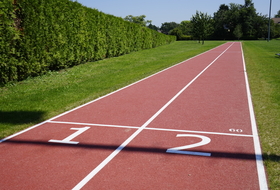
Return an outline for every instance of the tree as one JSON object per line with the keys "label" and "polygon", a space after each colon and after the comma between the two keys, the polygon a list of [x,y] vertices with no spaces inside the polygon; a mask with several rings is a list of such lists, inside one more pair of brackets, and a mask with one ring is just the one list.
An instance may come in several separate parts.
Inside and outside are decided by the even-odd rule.
{"label": "tree", "polygon": [[193,37],[198,38],[199,42],[202,41],[202,44],[204,44],[204,40],[207,39],[205,38],[211,35],[213,31],[212,26],[212,21],[211,16],[206,13],[204,13],[196,11],[196,14],[192,16],[191,20],[192,26],[193,24],[192,31]]}
{"label": "tree", "polygon": [[242,29],[242,27],[239,23],[234,30],[233,33],[238,40],[243,36]]}
{"label": "tree", "polygon": [[180,28],[184,36],[185,35],[191,35],[191,33],[192,25],[190,21],[186,20],[187,21],[182,21],[180,24],[179,28]]}
{"label": "tree", "polygon": [[179,24],[175,22],[165,22],[165,24],[164,22],[160,28],[161,32],[165,34],[167,34],[172,30],[180,26],[179,25]]}
{"label": "tree", "polygon": [[152,22],[151,20],[145,20],[146,16],[145,15],[135,16],[129,15],[125,17],[124,20],[138,24],[144,27],[148,25],[149,24],[153,23]]}
{"label": "tree", "polygon": [[257,15],[256,10],[254,7],[254,3],[252,3],[252,0],[245,0],[245,4],[241,7],[240,12],[240,20],[239,24],[241,24],[242,22],[243,33],[246,37],[253,38],[256,36],[256,31],[254,27],[255,22]]}
{"label": "tree", "polygon": [[169,32],[169,35],[173,35],[177,37],[177,40],[181,40],[183,36],[183,34],[182,30],[178,27],[174,29]]}
{"label": "tree", "polygon": [[279,9],[277,13],[274,17],[276,18],[280,18],[280,11]]}
{"label": "tree", "polygon": [[244,8],[245,7],[246,8],[255,6],[254,5],[254,3],[252,3],[252,0],[245,0]]}
{"label": "tree", "polygon": [[264,16],[260,14],[259,13],[255,20],[255,24],[254,28],[256,29],[256,34],[255,34],[257,38],[263,38],[263,39],[267,38],[268,30],[267,24],[269,21],[269,20],[267,16]]}
{"label": "tree", "polygon": [[279,38],[280,36],[280,24],[276,23],[274,23],[272,19],[270,20],[271,24],[270,22],[271,26],[271,32],[270,30],[271,34],[271,37],[274,38]]}
{"label": "tree", "polygon": [[224,39],[229,38],[230,26],[231,22],[229,20],[229,6],[224,4],[223,4],[221,5],[220,5],[219,9],[216,13],[215,11],[213,19],[214,24],[213,29],[214,27],[214,32],[213,37],[217,39]]}
{"label": "tree", "polygon": [[159,29],[160,28],[156,26],[151,24],[151,22],[147,27],[154,30],[158,31]]}
{"label": "tree", "polygon": [[[214,33],[213,37],[217,39],[234,39],[236,36],[236,29],[239,30],[238,24],[240,25],[242,30],[244,40],[245,39],[255,39],[259,38],[264,37],[264,32],[267,27],[267,23],[268,21],[266,17],[258,14],[255,9],[252,0],[245,0],[243,5],[239,4],[232,3],[228,6],[224,4],[221,5],[219,10],[214,14]],[[235,30],[235,35],[234,33]]]}

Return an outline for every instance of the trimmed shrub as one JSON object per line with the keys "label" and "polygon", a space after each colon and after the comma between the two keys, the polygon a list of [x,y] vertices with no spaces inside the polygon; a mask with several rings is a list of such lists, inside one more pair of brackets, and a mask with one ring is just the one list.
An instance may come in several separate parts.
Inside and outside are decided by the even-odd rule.
{"label": "trimmed shrub", "polygon": [[68,0],[4,0],[0,5],[0,18],[1,22],[0,29],[1,34],[0,41],[0,83],[4,84],[10,81],[18,80],[22,80],[28,77],[43,74],[51,70],[57,70],[69,67],[90,61],[94,61],[110,57],[118,56],[143,49],[153,48],[165,44],[170,43],[176,40],[175,36],[165,35],[139,25],[125,21],[121,18],[105,14],[95,9],[88,8],[76,2]]}

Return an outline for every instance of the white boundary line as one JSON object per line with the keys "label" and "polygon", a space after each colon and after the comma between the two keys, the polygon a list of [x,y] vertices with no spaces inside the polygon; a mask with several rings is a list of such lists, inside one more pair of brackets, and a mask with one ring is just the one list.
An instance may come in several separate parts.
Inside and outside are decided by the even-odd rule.
{"label": "white boundary line", "polygon": [[81,181],[71,190],[79,190],[82,188],[101,170],[124,148],[125,148],[127,144],[128,144],[139,134],[150,124],[153,120],[167,108],[172,102],[184,92],[192,83],[206,71],[212,64],[216,62],[216,60],[220,58],[234,43],[233,43],[228,47],[221,53],[207,66],[183,88],[171,99],[159,110],[147,121],[136,131],[127,139],[112,153],[95,168]]}
{"label": "white boundary line", "polygon": [[162,70],[154,74],[144,78],[140,80],[128,85],[110,93],[93,100],[77,107],[63,113],[49,119],[36,125],[30,127],[24,130],[14,134],[5,138],[0,140],[0,143],[19,135],[28,131],[44,124],[47,122],[48,122],[62,116],[74,111],[92,103],[99,100],[111,95],[125,89],[138,83],[149,78],[150,78],[167,70],[177,66],[183,63],[195,58],[204,54],[208,52],[216,49],[228,43],[224,43],[216,47],[190,58],[176,64],[172,66]]}
{"label": "white boundary line", "polygon": [[[156,128],[152,128],[146,127],[145,130],[163,131],[170,132],[176,132],[193,133],[209,134],[216,135],[234,136],[247,137],[253,137],[253,135],[240,134],[230,133],[213,132],[201,131],[184,130],[176,129]],[[52,121],[47,122],[50,123],[64,124],[75,125],[92,126],[103,127],[107,127],[120,128],[137,129],[141,127],[131,126],[111,125],[105,124],[98,124],[86,123],[70,122]]]}
{"label": "white boundary line", "polygon": [[246,66],[244,56],[242,44],[240,43],[241,50],[242,54],[242,58],[243,62],[244,72],[246,87],[248,103],[250,113],[251,125],[253,134],[253,138],[255,151],[256,162],[258,174],[259,182],[259,186],[261,190],[268,190],[268,188],[265,170],[262,157],[262,153],[259,138],[258,133],[255,116],[252,102],[250,89],[249,85],[248,78],[246,70]]}
{"label": "white boundary line", "polygon": [[100,97],[96,99],[84,104],[73,109],[63,113],[48,120],[50,121],[67,114],[73,111],[74,111],[94,102],[104,98],[118,92],[127,88],[143,81],[150,78],[163,72],[179,65],[183,63],[193,59],[206,53],[217,48],[226,44],[228,43],[224,43],[224,44],[218,46],[214,48],[202,53],[188,59],[176,64],[172,66],[162,70],[156,73],[142,79],[126,86],[110,93],[106,95]]}
{"label": "white boundary line", "polygon": [[156,128],[146,128],[146,130],[152,130],[163,131],[178,132],[193,133],[199,133],[204,134],[217,135],[232,136],[247,137],[253,137],[253,135],[238,134],[226,133],[215,132],[199,131],[186,130],[172,129]]}
{"label": "white boundary line", "polygon": [[101,124],[84,123],[75,122],[71,122],[57,121],[56,121],[49,121],[48,123],[66,124],[73,125],[93,126],[107,127],[122,128],[130,128],[137,129],[141,127],[133,126],[129,126],[117,125]]}
{"label": "white boundary line", "polygon": [[38,124],[28,128],[12,135],[5,138],[1,140],[0,139],[0,143],[1,143],[16,136],[17,136],[26,132],[33,129],[46,123],[48,121],[43,121],[45,122],[42,122]]}

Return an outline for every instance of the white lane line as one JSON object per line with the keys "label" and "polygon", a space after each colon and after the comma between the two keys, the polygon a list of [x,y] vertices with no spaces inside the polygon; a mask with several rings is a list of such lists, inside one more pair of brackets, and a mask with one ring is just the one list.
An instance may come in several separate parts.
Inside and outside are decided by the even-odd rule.
{"label": "white lane line", "polygon": [[163,72],[179,65],[183,63],[193,59],[206,53],[210,51],[212,51],[221,46],[225,45],[227,43],[220,45],[214,48],[202,53],[188,59],[176,64],[172,66],[162,70],[154,74],[144,78],[140,80],[126,86],[110,93],[100,97],[96,99],[84,104],[73,109],[56,116],[48,120],[50,121],[67,114],[81,108],[99,100],[116,93],[127,88],[143,81],[150,78]]}
{"label": "white lane line", "polygon": [[240,44],[242,54],[242,58],[243,62],[244,72],[246,87],[248,104],[250,113],[251,124],[253,135],[254,146],[255,150],[256,162],[258,174],[259,181],[259,185],[261,190],[267,190],[268,188],[267,182],[264,165],[263,162],[262,153],[259,138],[258,133],[255,116],[252,102],[250,89],[249,85],[248,78],[246,70],[246,66],[245,62],[243,49],[241,43]]}
{"label": "white lane line", "polygon": [[133,126],[125,126],[117,125],[101,124],[97,124],[87,123],[71,122],[55,121],[48,121],[48,123],[66,124],[73,125],[82,125],[91,126],[106,127],[122,128],[128,128],[137,129],[141,127]]}
{"label": "white lane line", "polygon": [[146,128],[146,130],[155,130],[162,131],[177,132],[192,133],[208,134],[214,135],[218,135],[233,136],[248,137],[253,137],[253,135],[238,134],[228,133],[213,132],[201,131],[184,130],[172,129],[155,128]]}
{"label": "white lane line", "polygon": [[0,144],[1,143],[10,139],[14,137],[24,133],[35,128],[44,124],[48,122],[46,121],[43,122],[28,128],[12,135],[0,140]]}
{"label": "white lane line", "polygon": [[85,186],[101,169],[102,169],[128,144],[140,133],[160,114],[178,97],[190,86],[193,82],[207,70],[212,64],[224,54],[234,43],[233,43],[228,47],[218,56],[206,67],[191,81],[182,89],[170,100],[159,110],[147,121],[135,132],[126,140],[112,153],[104,160],[94,169],[81,181],[72,189],[74,190],[78,190]]}
{"label": "white lane line", "polygon": [[227,43],[225,43],[202,53],[190,58],[183,61],[165,69],[158,72],[154,74],[140,80],[126,86],[110,93],[100,97],[96,99],[79,106],[63,113],[49,119],[36,125],[30,127],[26,129],[14,134],[3,139],[0,139],[0,143],[26,132],[37,127],[42,125],[47,122],[51,121],[57,118],[67,114],[83,107],[99,100],[111,95],[127,88],[143,81],[154,76],[163,72],[179,65],[183,63],[193,59],[206,53],[214,50],[226,44]]}
{"label": "white lane line", "polygon": [[[206,134],[219,135],[232,136],[249,137],[253,137],[253,135],[242,134],[230,133],[212,132],[202,131],[184,130],[177,129],[159,128],[152,128],[146,127],[145,130],[163,131],[170,132],[175,132],[192,133],[197,133]],[[47,122],[50,123],[64,124],[75,125],[82,125],[89,126],[106,127],[120,128],[137,129],[141,127],[131,126],[111,125],[105,124],[96,124],[88,123],[70,122],[52,121]]]}
{"label": "white lane line", "polygon": [[154,74],[140,80],[126,86],[110,93],[100,97],[96,99],[86,103],[82,105],[65,112],[47,120],[36,125],[30,127],[26,129],[14,134],[3,139],[0,139],[0,143],[26,132],[39,126],[40,126],[45,123],[50,121],[67,114],[83,107],[94,102],[104,98],[118,92],[119,91],[123,90],[138,83],[154,76],[179,65],[185,62],[195,58],[204,54],[210,51],[212,51],[226,44],[227,43],[225,43],[207,51],[190,58],[174,65],[158,72]]}

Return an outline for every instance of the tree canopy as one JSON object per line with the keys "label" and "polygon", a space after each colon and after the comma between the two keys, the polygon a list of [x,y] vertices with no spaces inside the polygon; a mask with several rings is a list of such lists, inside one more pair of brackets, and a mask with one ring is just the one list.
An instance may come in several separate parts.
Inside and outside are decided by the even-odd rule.
{"label": "tree canopy", "polygon": [[245,0],[243,5],[239,4],[231,3],[229,5],[221,4],[218,11],[214,13],[214,18],[213,16],[214,24],[214,32],[212,36],[213,39],[239,39],[241,35],[243,39],[252,39],[265,38],[267,34],[267,30],[268,18],[258,13],[257,13],[252,0]]}
{"label": "tree canopy", "polygon": [[174,22],[167,22],[163,23],[160,29],[162,33],[167,34],[172,30],[178,27],[180,25],[178,23]]}
{"label": "tree canopy", "polygon": [[144,27],[147,26],[147,25],[152,23],[152,21],[150,20],[145,20],[146,16],[144,15],[137,16],[129,15],[125,17],[124,20],[138,24]]}
{"label": "tree canopy", "polygon": [[[217,12],[215,12],[212,18],[208,18],[208,24],[206,28],[210,31],[205,30],[204,32],[209,39],[220,39],[224,40],[243,39],[253,39],[266,38],[268,30],[268,22],[271,22],[271,37],[276,38],[280,37],[280,24],[274,24],[266,15],[262,15],[257,13],[252,0],[244,0],[244,4],[229,3],[229,5],[221,4]],[[202,39],[203,33],[201,27],[204,27],[201,23],[205,14],[198,11],[191,19],[192,23],[192,26],[190,26],[194,38]],[[280,9],[275,16],[276,17],[280,17]],[[213,34],[211,31],[213,28]]]}
{"label": "tree canopy", "polygon": [[183,35],[191,35],[192,24],[191,21],[186,20],[181,22],[179,27],[182,31]]}
{"label": "tree canopy", "polygon": [[277,13],[274,17],[276,18],[280,18],[280,11],[279,9]]}
{"label": "tree canopy", "polygon": [[203,45],[204,43],[205,38],[211,35],[213,30],[212,29],[212,22],[211,16],[206,13],[199,12],[197,11],[195,15],[193,15],[191,19],[192,27],[192,33],[193,37],[198,39],[200,43],[201,40],[202,42]]}
{"label": "tree canopy", "polygon": [[[175,22],[163,22],[160,28],[154,25],[152,25],[150,20],[145,20],[146,15],[135,16],[129,15],[124,18],[125,20],[136,23],[161,32],[165,34],[173,35],[177,36],[177,40],[188,39],[197,39],[203,43],[205,39],[225,40],[244,39],[252,39],[267,38],[268,27],[268,23],[271,22],[271,31],[270,35],[272,38],[276,38],[280,37],[280,25],[276,24],[265,15],[257,13],[252,0],[244,0],[244,4],[231,3],[227,5],[225,4],[221,4],[216,12],[212,15],[208,15],[208,14],[197,11],[195,15],[194,14],[190,20],[191,21],[185,20],[179,24]],[[275,16],[276,18],[280,18],[280,9]]]}

